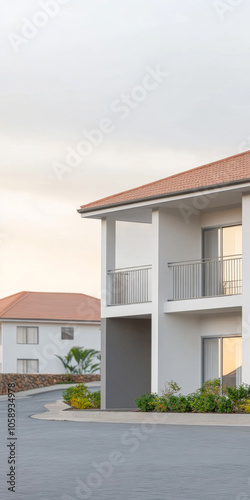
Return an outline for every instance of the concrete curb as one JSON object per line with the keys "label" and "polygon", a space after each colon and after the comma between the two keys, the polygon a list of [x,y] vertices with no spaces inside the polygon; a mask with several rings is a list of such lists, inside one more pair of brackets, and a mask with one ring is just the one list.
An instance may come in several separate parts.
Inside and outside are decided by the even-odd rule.
{"label": "concrete curb", "polygon": [[[64,390],[72,386],[74,386],[79,385],[75,383],[73,384],[58,384],[50,386],[22,391],[16,392],[15,397],[17,399],[27,398],[37,394],[49,392],[57,390]],[[89,382],[85,384],[88,388],[95,387],[100,387],[101,382],[100,381],[97,381],[93,382]],[[0,395],[0,401],[6,401],[9,397],[6,395]]]}
{"label": "concrete curb", "polygon": [[31,418],[42,420],[52,420],[57,421],[80,422],[118,423],[139,424],[155,424],[166,425],[221,426],[237,426],[250,427],[250,415],[246,414],[206,414],[184,413],[143,413],[136,411],[110,411],[90,410],[70,411],[64,412],[71,407],[59,400],[56,403],[45,405],[45,407],[48,411],[41,414],[31,416]]}

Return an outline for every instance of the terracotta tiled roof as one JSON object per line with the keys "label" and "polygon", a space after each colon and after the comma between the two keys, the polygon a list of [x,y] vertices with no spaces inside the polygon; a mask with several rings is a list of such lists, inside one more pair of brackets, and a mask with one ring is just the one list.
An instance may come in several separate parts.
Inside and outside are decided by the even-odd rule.
{"label": "terracotta tiled roof", "polygon": [[100,321],[100,300],[90,296],[78,293],[58,293],[36,292],[26,292],[24,291],[8,297],[0,299],[0,319],[43,319],[65,321]]}
{"label": "terracotta tiled roof", "polygon": [[186,171],[174,175],[133,189],[122,192],[82,206],[79,211],[87,212],[95,209],[133,202],[137,200],[154,198],[160,196],[183,192],[190,190],[197,190],[208,187],[236,182],[240,180],[250,180],[250,150],[236,155]]}

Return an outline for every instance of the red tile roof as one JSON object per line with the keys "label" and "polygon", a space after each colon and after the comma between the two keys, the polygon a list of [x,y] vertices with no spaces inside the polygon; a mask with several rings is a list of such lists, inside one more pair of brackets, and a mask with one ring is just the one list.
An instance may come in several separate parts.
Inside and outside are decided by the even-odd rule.
{"label": "red tile roof", "polygon": [[131,203],[143,199],[150,199],[160,197],[171,194],[184,192],[191,190],[199,190],[203,188],[232,183],[242,180],[243,181],[250,180],[250,150],[239,154],[179,173],[163,179],[126,191],[110,196],[82,206],[79,212],[89,212],[101,208],[107,208],[117,205]]}
{"label": "red tile roof", "polygon": [[100,300],[90,296],[79,293],[67,293],[27,292],[23,291],[8,297],[0,299],[0,319],[32,319],[68,321],[100,321]]}

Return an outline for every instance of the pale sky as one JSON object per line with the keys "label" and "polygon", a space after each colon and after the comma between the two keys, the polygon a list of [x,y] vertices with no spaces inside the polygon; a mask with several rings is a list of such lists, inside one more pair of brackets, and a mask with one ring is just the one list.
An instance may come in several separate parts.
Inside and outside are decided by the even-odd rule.
{"label": "pale sky", "polygon": [[[81,205],[99,198],[155,180],[250,148],[250,79],[249,62],[250,32],[249,28],[250,2],[245,0],[103,0],[0,0],[1,39],[0,46],[1,75],[0,82],[1,109],[0,122],[0,298],[22,290],[79,292],[100,296],[100,221],[82,220],[76,210]],[[108,132],[93,146],[86,140],[89,130],[100,129],[100,121]],[[74,151],[75,167],[68,163],[69,151]],[[137,252],[134,247],[126,252]],[[150,89],[144,84],[150,80]]]}

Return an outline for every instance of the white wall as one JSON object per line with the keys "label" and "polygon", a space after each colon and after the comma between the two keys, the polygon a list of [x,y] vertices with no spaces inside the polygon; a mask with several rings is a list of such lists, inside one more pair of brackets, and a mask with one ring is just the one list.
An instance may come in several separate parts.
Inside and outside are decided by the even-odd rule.
{"label": "white wall", "polygon": [[116,224],[116,268],[133,267],[147,265],[151,265],[152,261],[152,225],[144,223],[134,223],[119,221]]}
{"label": "white wall", "polygon": [[241,334],[242,328],[241,314],[230,314],[220,314],[202,315],[181,314],[165,315],[165,320],[162,324],[162,330],[160,334],[159,349],[159,389],[161,389],[166,381],[174,380],[182,387],[182,393],[186,394],[194,391],[200,387],[202,382],[202,338],[208,336],[217,336]]}
{"label": "white wall", "polygon": [[190,393],[200,387],[202,380],[202,337],[213,335],[228,335],[242,332],[241,313],[218,313],[212,312],[205,315],[195,311],[191,314],[164,314],[164,302],[171,298],[172,288],[172,275],[167,266],[167,262],[173,262],[200,259],[202,250],[202,227],[206,227],[233,223],[241,221],[241,209],[236,208],[232,210],[223,210],[199,214],[188,218],[183,216],[183,212],[179,210],[162,210],[153,216],[153,225],[158,226],[158,233],[155,231],[155,242],[158,238],[158,248],[155,244],[153,266],[153,303],[152,326],[152,340],[157,346],[157,353],[152,344],[152,367],[156,372],[158,356],[158,383],[156,383],[156,375],[152,372],[152,379],[154,383],[153,390],[160,391],[164,383],[173,379],[181,386],[183,393]]}
{"label": "white wall", "polygon": [[212,211],[201,213],[200,220],[201,224],[201,228],[206,227],[214,227],[222,225],[241,223],[242,219],[242,207],[237,207],[235,208],[227,209]]}
{"label": "white wall", "polygon": [[[187,338],[186,331],[189,325],[179,316],[171,317],[164,313],[164,304],[167,300],[172,298],[172,291],[173,283],[171,270],[168,267],[168,263],[178,261],[200,259],[201,253],[201,239],[200,220],[199,216],[189,219],[183,216],[182,210],[167,210],[162,209],[159,211],[155,211],[152,218],[154,245],[153,251],[152,288],[152,364],[152,391],[159,392],[164,382],[174,379],[178,382],[178,373],[182,378],[184,367],[180,373],[180,367],[186,361],[182,354],[183,341],[189,351],[197,350],[194,336],[197,335],[195,325],[197,320],[193,320],[189,330],[189,338]],[[197,368],[194,374],[190,375],[192,381],[192,387],[196,382],[198,375]],[[191,335],[193,339],[191,346],[190,341]]]}
{"label": "white wall", "polygon": [[[60,360],[55,355],[65,356],[72,346],[78,346],[100,350],[100,325],[94,325],[88,324],[84,325],[70,324],[51,324],[34,322],[35,323],[29,323],[20,322],[16,323],[4,323],[3,336],[3,373],[17,373],[17,359],[39,359],[39,372],[42,373],[56,374],[65,373],[65,370]],[[16,334],[17,326],[38,326],[39,330],[39,344],[32,345],[30,344],[17,344]],[[70,326],[74,327],[74,340],[61,340],[61,327]]]}

